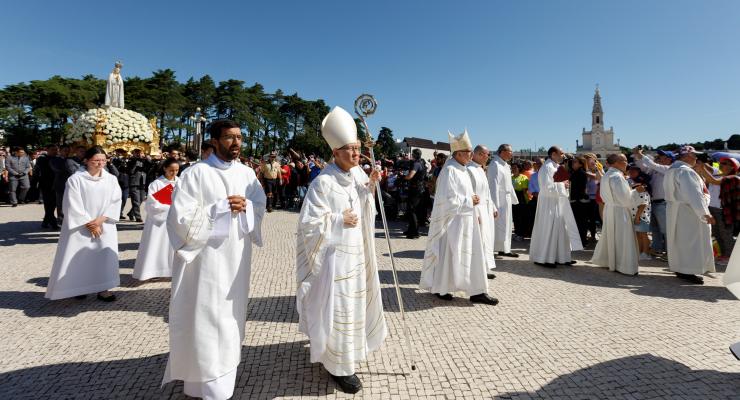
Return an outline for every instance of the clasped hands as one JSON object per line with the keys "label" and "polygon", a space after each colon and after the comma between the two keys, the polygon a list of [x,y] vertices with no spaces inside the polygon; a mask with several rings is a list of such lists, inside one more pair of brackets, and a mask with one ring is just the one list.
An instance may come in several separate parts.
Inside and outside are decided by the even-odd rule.
{"label": "clasped hands", "polygon": [[343,220],[345,226],[352,227],[356,227],[359,221],[358,216],[353,212],[352,208],[348,208],[342,212]]}
{"label": "clasped hands", "polygon": [[103,224],[108,218],[104,216],[101,216],[92,220],[85,224],[85,226],[89,231],[94,238],[98,238],[102,235],[103,231]]}
{"label": "clasped hands", "polygon": [[232,195],[227,197],[228,202],[232,213],[236,214],[240,212],[244,212],[246,209],[247,201],[244,196],[236,195]]}

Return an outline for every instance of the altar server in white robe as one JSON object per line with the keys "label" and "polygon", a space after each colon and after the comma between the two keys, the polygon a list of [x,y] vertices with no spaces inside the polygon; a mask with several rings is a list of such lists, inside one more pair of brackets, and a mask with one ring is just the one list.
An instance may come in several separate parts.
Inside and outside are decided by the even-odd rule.
{"label": "altar server in white robe", "polygon": [[519,204],[513,186],[511,168],[508,162],[512,159],[513,155],[512,147],[508,144],[501,144],[488,166],[487,177],[490,190],[490,196],[493,200],[494,204],[498,211],[498,216],[495,220],[495,239],[494,250],[497,251],[499,256],[519,257],[519,255],[511,252],[511,245],[513,222],[512,206]]}
{"label": "altar server in white robe", "polygon": [[118,250],[118,241],[116,225],[119,216],[121,200],[121,191],[116,178],[105,170],[106,154],[98,145],[86,151],[84,158],[86,168],[73,174],[66,182],[63,200],[64,218],[45,297],[52,300],[73,297],[80,299],[85,298],[87,294],[96,293],[99,300],[109,302],[117,299],[109,290],[120,285]]}
{"label": "altar server in white robe", "polygon": [[493,271],[495,268],[494,249],[495,231],[495,219],[498,215],[498,212],[491,197],[491,193],[488,184],[488,180],[483,167],[488,161],[490,153],[488,148],[483,145],[477,145],[474,150],[472,155],[472,159],[467,165],[468,170],[473,188],[473,192],[479,197],[479,202],[474,208],[474,219],[480,226],[478,230],[480,232],[482,248],[488,271],[488,278],[492,279],[496,277]]}
{"label": "altar server in white robe", "polygon": [[421,275],[420,288],[431,292],[441,299],[449,301],[453,299],[452,292],[464,292],[471,302],[493,305],[498,304],[498,300],[488,295],[487,290],[488,286],[487,281],[488,264],[480,231],[481,226],[475,218],[475,208],[480,202],[480,197],[476,195],[466,166],[471,161],[472,145],[466,131],[456,137],[449,133],[452,156],[444,165],[437,179],[435,196]]}
{"label": "altar server in white robe", "polygon": [[185,395],[207,399],[226,399],[232,396],[244,337],[250,279],[252,244],[262,246],[261,224],[265,209],[266,196],[252,169],[238,162],[242,140],[240,125],[230,120],[219,120],[212,123],[208,131],[216,151],[207,159],[191,166],[183,172],[172,196],[172,203],[166,222],[171,244],[175,250],[169,317],[170,353],[163,381],[183,380]]}
{"label": "altar server in white robe", "polygon": [[299,315],[299,330],[308,336],[310,341],[310,361],[321,363],[343,392],[356,393],[363,387],[355,372],[356,363],[367,358],[368,353],[377,350],[385,339],[387,331],[383,310],[374,241],[376,209],[374,199],[375,183],[379,178],[379,172],[374,170],[369,177],[358,167],[361,147],[357,137],[356,125],[352,116],[340,107],[335,107],[322,121],[322,135],[332,149],[334,161],[326,166],[309,187],[298,219],[296,255],[297,271],[297,308]]}
{"label": "altar server in white robe", "polygon": [[178,161],[173,158],[169,158],[162,163],[163,175],[148,185],[148,195],[145,203],[146,219],[132,276],[136,279],[141,280],[172,276],[172,264],[174,257],[174,251],[169,240],[166,223],[170,205],[160,202],[154,194],[170,185],[175,186],[178,180],[177,176],[180,167]]}
{"label": "altar server in white robe", "polygon": [[563,158],[563,150],[556,146],[552,146],[548,151],[548,158],[538,172],[538,183],[540,189],[530,247],[530,258],[535,264],[550,268],[555,268],[557,264],[572,265],[571,251],[583,249],[579,234],[569,201],[569,193],[564,182],[556,182],[555,175]]}
{"label": "altar server in white robe", "polygon": [[611,166],[600,181],[600,194],[605,204],[603,216],[603,224],[600,238],[596,246],[591,262],[599,266],[608,267],[610,271],[615,271],[628,275],[638,275],[638,254],[631,213],[631,209],[639,192],[645,192],[644,186],[640,186],[636,189],[631,188],[625,177],[626,170],[628,163],[626,156],[620,153],[609,155],[606,162]]}
{"label": "altar server in white robe", "polygon": [[715,271],[711,235],[711,224],[716,223],[711,215],[708,207],[710,198],[708,189],[702,179],[693,169],[696,164],[698,152],[691,146],[683,146],[679,151],[678,161],[674,162],[666,173],[663,182],[667,204],[667,228],[666,235],[669,269],[675,273],[678,278],[697,284],[703,284],[702,274]]}

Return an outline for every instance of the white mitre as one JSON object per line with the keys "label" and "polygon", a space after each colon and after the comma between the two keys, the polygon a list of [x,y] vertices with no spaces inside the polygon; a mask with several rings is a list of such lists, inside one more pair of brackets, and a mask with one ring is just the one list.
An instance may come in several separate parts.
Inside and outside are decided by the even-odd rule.
{"label": "white mitre", "polygon": [[323,137],[332,149],[340,148],[348,144],[355,143],[358,141],[357,134],[357,127],[355,121],[349,113],[340,107],[335,106],[322,122],[321,131]]}
{"label": "white mitre", "polygon": [[457,136],[454,135],[448,131],[448,133],[451,150],[454,154],[455,151],[466,150],[472,151],[473,147],[471,142],[469,138],[467,130],[464,131],[464,132]]}

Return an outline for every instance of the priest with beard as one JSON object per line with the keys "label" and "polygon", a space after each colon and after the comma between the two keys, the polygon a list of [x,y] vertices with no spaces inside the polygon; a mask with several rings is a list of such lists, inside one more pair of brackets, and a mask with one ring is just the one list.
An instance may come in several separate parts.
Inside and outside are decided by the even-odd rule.
{"label": "priest with beard", "polygon": [[607,157],[607,163],[610,167],[600,181],[600,194],[605,204],[603,216],[603,224],[600,238],[596,246],[591,262],[599,266],[608,267],[610,271],[615,271],[628,275],[638,275],[638,254],[632,220],[631,211],[638,193],[646,191],[644,186],[639,186],[635,189],[631,188],[625,177],[628,164],[626,156],[622,154],[612,154]]}
{"label": "priest with beard", "polygon": [[355,373],[356,363],[366,359],[369,353],[378,349],[386,337],[387,331],[384,317],[374,241],[375,211],[374,191],[380,174],[375,170],[368,176],[358,167],[361,147],[357,137],[356,124],[352,116],[340,107],[335,107],[322,122],[322,135],[332,149],[333,159],[312,182],[308,189],[298,220],[296,253],[297,273],[297,308],[299,315],[299,330],[310,338],[310,362],[320,362],[343,392],[352,394],[360,391],[363,385]]}
{"label": "priest with beard", "polygon": [[216,150],[209,158],[190,167],[181,176],[172,196],[172,203],[167,219],[167,227],[170,242],[175,251],[172,269],[172,285],[169,315],[170,353],[163,381],[183,380],[185,395],[207,399],[227,399],[232,396],[244,337],[250,278],[252,244],[262,246],[261,223],[265,210],[266,196],[252,169],[239,163],[242,135],[239,124],[228,120],[213,121],[209,129],[211,141]]}
{"label": "priest with beard", "polygon": [[552,146],[548,151],[548,158],[538,172],[538,184],[540,189],[530,247],[530,259],[537,265],[554,269],[558,264],[565,265],[571,265],[575,263],[571,258],[571,251],[583,249],[576,223],[570,205],[568,188],[566,187],[567,171],[564,177],[557,177],[558,172],[565,172],[560,164],[564,156],[562,149],[557,146]]}
{"label": "priest with beard", "polygon": [[456,137],[449,133],[452,156],[444,165],[436,182],[436,191],[421,275],[420,288],[431,292],[440,299],[448,301],[453,300],[452,292],[464,292],[471,302],[492,305],[498,304],[498,300],[487,294],[488,285],[487,281],[488,263],[480,231],[481,227],[475,216],[475,207],[480,204],[480,198],[474,191],[467,166],[470,161],[473,148],[466,131]]}
{"label": "priest with beard", "polygon": [[482,248],[484,252],[489,279],[496,278],[493,270],[495,267],[494,244],[495,238],[495,220],[498,216],[498,212],[491,195],[486,174],[483,168],[488,162],[490,153],[488,148],[483,145],[477,145],[474,150],[472,155],[472,159],[467,165],[468,170],[473,188],[473,192],[479,197],[479,202],[474,208],[474,220],[480,226],[476,230],[480,232],[480,237]]}

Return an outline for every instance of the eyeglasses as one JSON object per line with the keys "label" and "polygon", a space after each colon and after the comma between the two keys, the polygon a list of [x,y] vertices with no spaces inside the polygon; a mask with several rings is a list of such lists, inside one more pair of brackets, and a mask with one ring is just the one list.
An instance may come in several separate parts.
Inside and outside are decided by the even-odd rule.
{"label": "eyeglasses", "polygon": [[359,146],[345,146],[339,149],[351,152],[358,152],[358,154],[361,150],[361,147]]}

